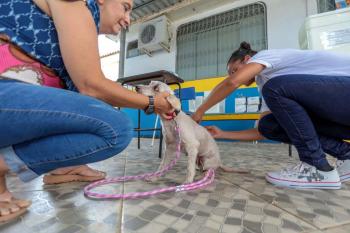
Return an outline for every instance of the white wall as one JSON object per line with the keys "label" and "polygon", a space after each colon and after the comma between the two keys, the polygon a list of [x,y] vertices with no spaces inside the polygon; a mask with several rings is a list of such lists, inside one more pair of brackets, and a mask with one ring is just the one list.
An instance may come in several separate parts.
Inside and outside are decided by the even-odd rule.
{"label": "white wall", "polygon": [[118,79],[119,71],[119,53],[102,58],[101,61],[101,66],[103,73],[105,76],[107,78],[113,81],[115,81]]}
{"label": "white wall", "polygon": [[[143,55],[131,58],[127,58],[125,62],[125,66],[124,77],[160,70],[164,70],[175,71],[175,64],[176,44],[175,46],[176,41],[176,37],[174,36],[171,42],[171,52],[169,53],[164,51],[156,52],[151,58],[147,55]],[[128,33],[127,32],[126,45],[130,41],[138,40],[138,33],[139,25],[133,25],[130,29]],[[173,28],[174,32],[172,33],[176,33],[176,28]]]}
{"label": "white wall", "polygon": [[100,60],[103,73],[109,79],[115,81],[118,79],[119,71],[119,52],[120,46],[119,41],[117,42],[107,38],[106,37],[105,35],[99,35],[98,40],[99,54],[102,59]]}
{"label": "white wall", "polygon": [[[317,12],[316,0],[261,0],[266,4],[267,18],[268,49],[285,48],[299,48],[298,37],[299,30],[306,16]],[[161,52],[155,53],[153,57],[149,57],[145,55],[127,59],[125,65],[125,77],[128,76],[160,70],[164,70],[175,71],[176,61],[176,29],[181,25],[185,23],[200,19],[223,12],[227,11],[234,8],[257,2],[256,0],[238,0],[227,3],[215,8],[215,7],[206,8],[205,10],[198,8],[198,10],[192,9],[190,17],[184,17],[172,22],[172,29],[174,36],[171,47],[171,52],[169,53],[163,51]],[[126,42],[136,40],[138,35],[138,25],[133,25],[127,35]]]}
{"label": "white wall", "polygon": [[281,0],[268,0],[264,1],[267,7],[267,19],[268,41],[268,49],[291,48],[299,48],[299,43],[298,38],[299,30],[304,21],[305,17],[311,14],[317,12],[317,5],[310,4],[311,1],[305,0],[295,0],[291,1]]}

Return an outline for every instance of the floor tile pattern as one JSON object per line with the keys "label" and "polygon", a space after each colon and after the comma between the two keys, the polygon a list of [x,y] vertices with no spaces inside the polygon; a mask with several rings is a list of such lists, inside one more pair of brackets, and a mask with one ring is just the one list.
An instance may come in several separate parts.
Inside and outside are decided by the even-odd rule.
{"label": "floor tile pattern", "polygon": [[[328,233],[345,233],[350,232],[350,184],[344,183],[341,190],[297,190],[275,187],[267,183],[264,178],[265,172],[297,163],[297,153],[293,149],[293,156],[289,158],[287,145],[279,144],[224,142],[218,142],[224,164],[229,166],[248,169],[250,174],[242,174],[217,172],[215,182],[206,188],[201,190],[186,192],[167,193],[147,198],[130,200],[95,200],[87,198],[83,195],[82,188],[86,185],[82,183],[75,183],[47,186],[42,184],[41,177],[28,183],[21,183],[16,176],[9,176],[8,185],[10,189],[17,196],[30,199],[34,202],[28,212],[21,218],[10,223],[0,225],[0,232],[9,233],[21,232],[46,233],[106,232],[145,233],[175,233],[179,232],[188,233],[235,233],[287,233],[291,232]],[[135,140],[121,155],[91,166],[107,172],[109,177],[139,174],[156,170],[159,163],[158,154],[158,145],[151,146],[151,140],[142,138],[142,145],[139,151]],[[163,177],[154,182],[137,181],[123,184],[109,185],[98,189],[102,192],[124,193],[138,191],[146,191],[160,187],[180,184],[185,180],[186,162],[184,155],[177,165]],[[196,179],[200,179],[202,175],[198,172]]]}

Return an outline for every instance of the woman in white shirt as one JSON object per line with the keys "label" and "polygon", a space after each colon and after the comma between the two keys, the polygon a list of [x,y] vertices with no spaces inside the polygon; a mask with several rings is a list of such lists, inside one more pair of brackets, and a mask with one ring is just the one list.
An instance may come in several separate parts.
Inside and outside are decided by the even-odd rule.
{"label": "woman in white shirt", "polygon": [[[263,100],[258,128],[234,132],[225,132],[215,127],[207,127],[215,138],[220,138],[240,140],[257,140],[265,138],[293,144],[298,151],[300,163],[294,167],[275,172],[267,172],[266,179],[274,185],[301,188],[340,189],[342,181],[350,180],[350,145],[342,140],[350,138],[350,106],[347,102],[350,98],[350,56],[324,51],[310,51],[290,49],[253,51],[248,43],[242,42],[240,48],[232,54],[228,62],[228,77],[215,87],[209,96],[193,115],[193,119],[199,122],[206,111],[211,107],[225,98],[242,85],[249,85],[256,81]],[[325,153],[332,155],[338,159],[337,167],[333,168],[327,161]]]}

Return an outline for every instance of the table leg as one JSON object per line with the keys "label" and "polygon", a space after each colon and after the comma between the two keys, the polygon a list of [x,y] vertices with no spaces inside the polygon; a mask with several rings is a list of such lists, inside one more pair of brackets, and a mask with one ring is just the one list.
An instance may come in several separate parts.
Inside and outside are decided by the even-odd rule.
{"label": "table leg", "polygon": [[288,148],[289,157],[292,157],[292,144],[291,146],[289,143]]}
{"label": "table leg", "polygon": [[160,128],[160,136],[159,141],[160,139],[159,144],[159,158],[163,157],[162,156],[162,149],[163,137],[162,128]]}
{"label": "table leg", "polygon": [[140,121],[141,116],[141,112],[138,108],[138,128],[136,129],[138,129],[137,133],[138,137],[138,149],[140,149],[140,138],[141,134],[139,133],[141,133],[140,129],[141,129],[140,123],[141,125],[141,119]]}

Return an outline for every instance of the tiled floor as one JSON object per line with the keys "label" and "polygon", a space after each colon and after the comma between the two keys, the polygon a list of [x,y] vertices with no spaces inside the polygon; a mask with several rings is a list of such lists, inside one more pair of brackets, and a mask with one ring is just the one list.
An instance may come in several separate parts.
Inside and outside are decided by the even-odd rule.
{"label": "tiled floor", "polygon": [[[345,233],[350,232],[350,184],[343,184],[342,190],[294,190],[275,187],[267,183],[264,179],[264,174],[268,171],[276,169],[293,163],[297,159],[288,157],[288,149],[286,145],[278,144],[263,144],[218,142],[225,165],[249,169],[252,173],[247,175],[224,173],[218,173],[214,183],[205,189],[184,193],[169,193],[143,199],[130,200],[98,201],[85,198],[81,190],[85,184],[73,183],[64,185],[44,186],[40,178],[24,185],[15,177],[10,177],[9,184],[11,190],[18,196],[31,199],[33,203],[27,214],[17,221],[0,226],[0,232],[9,233],[25,232],[66,233],[85,232],[166,233],[174,233],[178,232],[191,233],[197,232],[206,233],[224,232],[231,233],[237,232],[252,233],[260,232],[273,233],[303,232],[318,233]],[[156,170],[159,161],[157,157],[157,145],[151,148],[149,139],[142,139],[142,150],[137,150],[135,141],[119,156],[92,166],[106,171],[110,177],[143,173]],[[154,188],[181,184],[185,176],[185,157],[166,176],[153,183],[140,181],[118,185],[110,185],[99,190],[107,192],[121,192],[144,191]]]}

